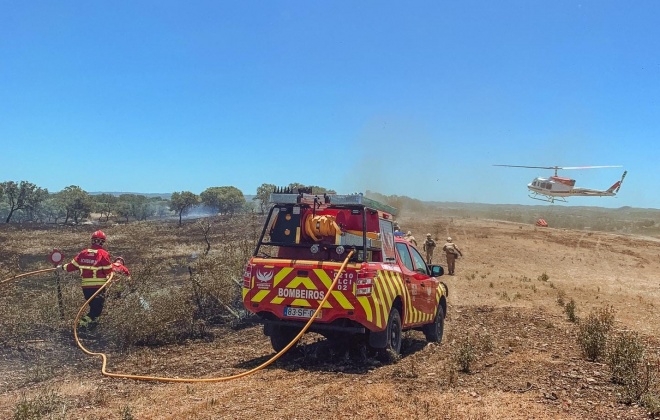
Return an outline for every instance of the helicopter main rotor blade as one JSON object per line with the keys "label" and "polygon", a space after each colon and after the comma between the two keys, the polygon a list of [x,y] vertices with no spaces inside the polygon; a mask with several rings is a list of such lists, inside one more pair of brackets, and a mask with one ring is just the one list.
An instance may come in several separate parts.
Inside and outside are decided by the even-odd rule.
{"label": "helicopter main rotor blade", "polygon": [[606,168],[614,168],[623,167],[620,165],[601,165],[599,166],[586,166],[566,167],[558,167],[558,169],[564,169],[568,170],[579,169],[587,169]]}
{"label": "helicopter main rotor blade", "polygon": [[587,169],[606,168],[612,168],[623,167],[620,165],[610,165],[588,166],[575,166],[571,167],[551,166],[534,166],[512,165],[508,165],[496,164],[495,166],[505,167],[528,168],[543,169],[560,170],[558,169],[565,170]]}
{"label": "helicopter main rotor blade", "polygon": [[532,166],[512,165],[496,164],[492,166],[507,167],[525,168],[544,169],[561,169],[560,167],[552,166]]}

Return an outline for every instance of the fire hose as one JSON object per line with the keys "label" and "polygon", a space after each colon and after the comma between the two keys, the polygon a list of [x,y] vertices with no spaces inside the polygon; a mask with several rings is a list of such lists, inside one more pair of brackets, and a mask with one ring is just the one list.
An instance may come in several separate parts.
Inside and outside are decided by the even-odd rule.
{"label": "fire hose", "polygon": [[[290,343],[268,360],[260,365],[247,371],[237,374],[223,377],[205,378],[175,378],[129,374],[113,373],[107,371],[107,354],[100,352],[93,352],[84,347],[80,341],[78,336],[77,329],[78,323],[82,315],[84,308],[101,292],[113,282],[113,274],[111,274],[105,284],[98,289],[82,306],[79,310],[75,318],[73,325],[74,337],[77,345],[83,352],[91,356],[100,356],[102,359],[102,366],[101,371],[103,375],[114,378],[132,379],[146,381],[189,383],[200,383],[223,382],[244,377],[252,374],[270,365],[278,359],[292,347],[305,333],[308,330],[318,314],[327,301],[332,291],[336,286],[341,275],[344,271],[351,257],[355,251],[351,249],[335,276],[324,297],[319,304],[317,308],[300,332],[294,337]],[[12,280],[30,275],[37,274],[36,271],[1,281],[0,284]],[[55,270],[54,269],[39,270],[38,272],[45,272]]]}
{"label": "fire hose", "polygon": [[0,281],[0,285],[4,284],[17,279],[30,276],[37,274],[53,271],[57,268],[47,268],[49,269],[44,269],[30,272],[22,274],[17,275]]}
{"label": "fire hose", "polygon": [[321,236],[335,236],[341,234],[341,229],[333,216],[325,215],[315,215],[317,216],[308,215],[304,224],[305,232],[309,237],[315,241],[319,241]]}

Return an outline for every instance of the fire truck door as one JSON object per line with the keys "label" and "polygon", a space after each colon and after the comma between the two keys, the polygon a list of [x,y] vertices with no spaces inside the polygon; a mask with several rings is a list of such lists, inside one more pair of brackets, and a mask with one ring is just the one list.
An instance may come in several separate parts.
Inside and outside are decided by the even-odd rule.
{"label": "fire truck door", "polygon": [[410,247],[411,254],[415,268],[415,277],[421,284],[424,294],[424,312],[431,313],[435,311],[436,302],[435,301],[435,292],[438,286],[438,281],[434,278],[430,276],[430,272],[423,257],[416,248]]}
{"label": "fire truck door", "polygon": [[428,281],[425,277],[420,275],[414,271],[415,266],[407,244],[398,242],[400,243],[396,243],[397,252],[400,258],[401,262],[402,273],[404,278],[404,283],[410,294],[413,307],[419,311],[428,312],[428,293],[426,289]]}

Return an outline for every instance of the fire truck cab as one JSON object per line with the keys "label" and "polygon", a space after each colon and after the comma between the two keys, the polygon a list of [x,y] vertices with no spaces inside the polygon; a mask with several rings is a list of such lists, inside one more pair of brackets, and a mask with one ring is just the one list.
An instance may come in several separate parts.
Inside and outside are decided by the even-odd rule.
{"label": "fire truck cab", "polygon": [[305,191],[279,190],[270,195],[272,205],[253,255],[245,267],[242,294],[245,309],[258,315],[264,323],[264,334],[269,336],[274,350],[279,351],[290,343],[317,309],[350,250],[355,251],[310,329],[331,339],[347,339],[366,338],[368,345],[382,353],[400,353],[402,331],[412,329],[422,330],[428,341],[441,342],[447,305],[448,287],[438,279],[445,272],[441,265],[427,265],[421,254],[412,244],[394,235],[393,218],[397,209],[359,195],[315,195]]}

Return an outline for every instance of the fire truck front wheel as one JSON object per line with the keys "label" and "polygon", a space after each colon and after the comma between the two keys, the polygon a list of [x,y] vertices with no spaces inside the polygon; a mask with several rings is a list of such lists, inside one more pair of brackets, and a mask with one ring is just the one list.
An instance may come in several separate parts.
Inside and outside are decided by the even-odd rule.
{"label": "fire truck front wheel", "polygon": [[428,324],[423,326],[423,331],[428,342],[434,342],[438,343],[442,341],[444,330],[444,317],[445,319],[444,311],[442,305],[438,305],[436,316],[432,324]]}
{"label": "fire truck front wheel", "polygon": [[[272,347],[276,353],[285,348],[296,336],[300,331],[300,329],[284,326],[275,325],[271,325],[269,329],[269,334],[271,342]],[[293,347],[291,348],[295,347],[295,343]]]}

